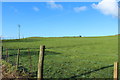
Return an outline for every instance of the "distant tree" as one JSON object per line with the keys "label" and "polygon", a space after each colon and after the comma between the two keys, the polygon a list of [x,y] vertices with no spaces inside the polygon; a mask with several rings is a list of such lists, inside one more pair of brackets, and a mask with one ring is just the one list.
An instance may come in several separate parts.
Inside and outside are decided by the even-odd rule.
{"label": "distant tree", "polygon": [[83,37],[81,35],[78,37]]}

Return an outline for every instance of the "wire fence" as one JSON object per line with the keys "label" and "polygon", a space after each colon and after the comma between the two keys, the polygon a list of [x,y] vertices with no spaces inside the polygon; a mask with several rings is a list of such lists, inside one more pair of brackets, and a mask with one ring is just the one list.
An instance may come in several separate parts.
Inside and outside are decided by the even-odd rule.
{"label": "wire fence", "polygon": [[[16,70],[24,71],[30,74],[32,74],[31,76],[32,76],[36,77],[37,75],[37,66],[38,62],[39,48],[26,48],[14,49],[2,48],[2,59],[9,63],[10,63],[14,66],[16,66]],[[34,73],[34,76],[33,74]]]}
{"label": "wire fence", "polygon": [[[38,76],[37,72],[38,73],[40,69],[39,70],[38,63],[41,61],[38,61],[43,59],[40,59],[39,52],[40,54],[40,48],[24,48],[14,49],[10,49],[2,47],[2,59],[6,60],[5,61],[10,63],[14,66],[16,66],[16,70],[24,71],[30,74],[31,77],[36,77]],[[118,62],[115,62],[114,64],[114,72],[113,74],[114,80],[117,80],[118,78]],[[49,52],[45,51],[48,55],[49,53],[52,54]],[[98,70],[94,70],[97,71],[101,70],[100,69],[96,69]],[[88,72],[90,73],[95,72],[93,71],[90,71],[92,72]],[[109,65],[109,67],[113,66],[113,65]],[[72,76],[74,77],[70,77],[73,78],[77,76]],[[108,67],[104,67],[102,68],[106,68]],[[42,71],[41,73],[43,73]]]}

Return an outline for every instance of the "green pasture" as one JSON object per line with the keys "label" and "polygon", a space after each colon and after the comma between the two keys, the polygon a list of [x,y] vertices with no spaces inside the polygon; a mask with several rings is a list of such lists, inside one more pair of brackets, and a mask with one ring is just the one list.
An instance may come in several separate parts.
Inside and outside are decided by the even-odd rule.
{"label": "green pasture", "polygon": [[[31,72],[33,77],[36,77],[37,75],[37,68],[39,49],[40,45],[45,45],[46,49],[45,49],[44,68],[44,78],[87,78],[112,78],[113,76],[113,64],[118,58],[118,36],[107,36],[105,37],[50,37],[52,38],[33,37],[17,40],[3,40],[3,44],[4,50],[3,56],[5,57],[5,50],[6,48],[11,49],[15,49],[13,50],[8,50],[10,63],[15,64],[17,51],[18,48],[22,49],[20,55],[20,66],[22,66],[26,71]],[[29,67],[30,63],[28,52],[27,48],[31,48],[30,51],[31,56],[32,60],[31,59],[32,68]]]}

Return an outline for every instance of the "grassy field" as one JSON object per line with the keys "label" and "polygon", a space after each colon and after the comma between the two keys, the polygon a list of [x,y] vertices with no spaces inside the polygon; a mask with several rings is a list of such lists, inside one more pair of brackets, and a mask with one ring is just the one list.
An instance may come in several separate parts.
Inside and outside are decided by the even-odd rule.
{"label": "grassy field", "polygon": [[[34,78],[35,77],[37,76],[37,67],[38,59],[39,47],[41,45],[45,45],[46,47],[45,51],[44,70],[44,78],[112,78],[113,76],[113,64],[116,60],[117,62],[118,54],[118,36],[107,36],[105,37],[69,37],[49,38],[35,37],[27,38],[19,40],[3,40],[3,44],[4,48],[12,49],[25,48],[38,48],[38,49],[30,49],[31,53],[32,60],[32,69],[29,68],[30,63],[29,61],[29,57],[27,51],[27,49],[21,50],[20,60],[20,64],[28,71],[31,71]],[[16,56],[17,50],[9,50],[10,60],[13,64],[16,59]],[[3,55],[5,55],[5,50],[4,53]]]}

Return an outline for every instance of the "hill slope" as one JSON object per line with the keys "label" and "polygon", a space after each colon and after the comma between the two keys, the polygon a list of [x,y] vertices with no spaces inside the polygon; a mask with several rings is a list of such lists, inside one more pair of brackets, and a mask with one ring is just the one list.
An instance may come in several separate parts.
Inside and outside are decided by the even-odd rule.
{"label": "hill slope", "polygon": [[[29,38],[18,40],[4,40],[3,43],[4,48],[15,49],[22,48],[20,49],[26,48],[23,50],[21,50],[20,61],[21,65],[25,67],[27,70],[32,72],[34,77],[36,77],[37,66],[38,60],[39,46],[41,45],[45,45],[46,47],[45,53],[44,68],[44,78],[112,78],[113,76],[113,64],[116,60],[117,62],[118,50],[118,36],[110,36],[108,37],[82,37],[84,38],[76,37],[72,37],[66,38],[68,37],[58,38],[38,38],[40,37],[33,38]],[[17,50],[9,50],[9,54],[13,55],[11,56],[10,55],[10,60],[14,63],[16,57],[14,54],[18,53],[17,52]],[[29,59],[27,48],[37,48],[35,49],[30,49],[32,60],[32,71],[29,67],[30,64]]]}

